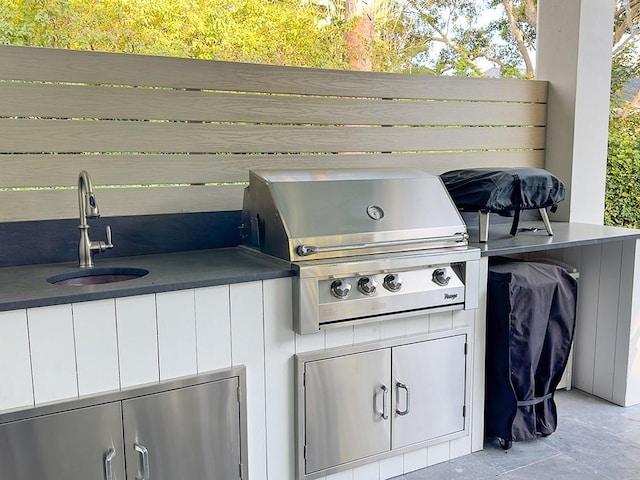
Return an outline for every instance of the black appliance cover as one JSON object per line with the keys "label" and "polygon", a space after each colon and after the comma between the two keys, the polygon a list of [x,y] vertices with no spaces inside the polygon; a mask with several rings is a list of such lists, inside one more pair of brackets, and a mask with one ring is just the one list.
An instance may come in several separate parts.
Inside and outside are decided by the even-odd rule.
{"label": "black appliance cover", "polygon": [[510,216],[514,212],[514,220],[512,226],[511,235],[516,234],[520,210],[529,209],[537,209],[550,207],[553,212],[559,203],[565,199],[565,188],[563,183],[555,176],[543,169],[530,168],[495,169],[485,168],[455,170],[446,172],[440,175],[455,204],[459,210],[467,212],[472,211],[488,211]]}
{"label": "black appliance cover", "polygon": [[497,437],[508,442],[531,439],[539,435],[545,436],[554,432],[557,424],[557,413],[553,396],[566,366],[574,332],[577,288],[576,280],[562,267],[543,263],[501,260],[489,266],[489,276],[487,314],[485,433],[486,438]]}

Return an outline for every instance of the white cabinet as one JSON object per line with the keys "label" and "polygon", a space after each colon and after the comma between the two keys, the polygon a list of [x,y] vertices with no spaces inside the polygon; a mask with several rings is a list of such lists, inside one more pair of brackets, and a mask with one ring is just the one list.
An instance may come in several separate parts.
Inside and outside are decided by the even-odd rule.
{"label": "white cabinet", "polygon": [[296,356],[297,404],[297,477],[310,479],[347,469],[370,461],[468,434],[467,412],[469,381],[467,354],[467,329],[459,329],[445,333],[393,340],[344,349],[338,349]]}
{"label": "white cabinet", "polygon": [[158,385],[38,408],[28,411],[0,416],[0,476],[17,480],[31,480],[39,478],[50,480],[82,479],[87,480],[174,480],[180,478],[216,480],[246,480],[246,409],[244,400],[245,374],[243,366],[227,370]]}

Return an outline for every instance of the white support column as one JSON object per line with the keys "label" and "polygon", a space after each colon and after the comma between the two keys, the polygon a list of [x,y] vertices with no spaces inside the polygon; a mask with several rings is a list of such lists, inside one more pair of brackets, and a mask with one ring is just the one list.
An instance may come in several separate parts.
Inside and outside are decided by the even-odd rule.
{"label": "white support column", "polygon": [[537,79],[550,81],[547,125],[546,168],[560,177],[568,188],[567,197],[555,215],[554,220],[599,224],[603,224],[607,147],[610,80],[614,0],[538,0]]}

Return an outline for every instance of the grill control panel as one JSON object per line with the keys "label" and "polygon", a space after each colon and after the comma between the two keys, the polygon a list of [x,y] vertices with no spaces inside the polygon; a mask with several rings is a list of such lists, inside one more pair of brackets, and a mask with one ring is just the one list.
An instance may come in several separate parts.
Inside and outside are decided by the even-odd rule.
{"label": "grill control panel", "polygon": [[[322,298],[327,296],[321,293],[321,303],[331,302],[336,299],[344,300],[382,295],[402,293],[412,293],[429,290],[433,290],[434,285],[438,287],[447,287],[456,275],[450,267],[437,267],[399,273],[389,273],[371,274],[320,281],[321,292],[328,290],[333,298]],[[454,280],[452,285],[458,286],[463,284]],[[378,288],[379,282],[383,285],[384,291]],[[406,287],[401,291],[406,282]]]}
{"label": "grill control panel", "polygon": [[464,303],[465,286],[462,280],[451,265],[437,265],[418,269],[392,272],[386,271],[360,273],[338,278],[318,279],[318,301],[320,324],[352,318],[360,318],[368,316],[441,307]]}
{"label": "grill control panel", "polygon": [[478,308],[478,288],[480,277],[480,252],[476,249],[465,249],[460,251],[425,254],[415,254],[361,257],[338,262],[319,261],[299,264],[298,274],[293,278],[293,329],[300,334],[312,334],[326,328],[386,321],[392,319],[416,317],[436,312]]}

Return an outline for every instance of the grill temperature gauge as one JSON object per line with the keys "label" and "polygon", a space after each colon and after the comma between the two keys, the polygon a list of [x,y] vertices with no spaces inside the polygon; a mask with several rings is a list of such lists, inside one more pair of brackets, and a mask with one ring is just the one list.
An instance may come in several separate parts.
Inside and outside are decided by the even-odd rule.
{"label": "grill temperature gauge", "polygon": [[333,296],[340,299],[343,299],[347,297],[352,287],[349,283],[343,280],[336,280],[331,283],[330,290]]}

